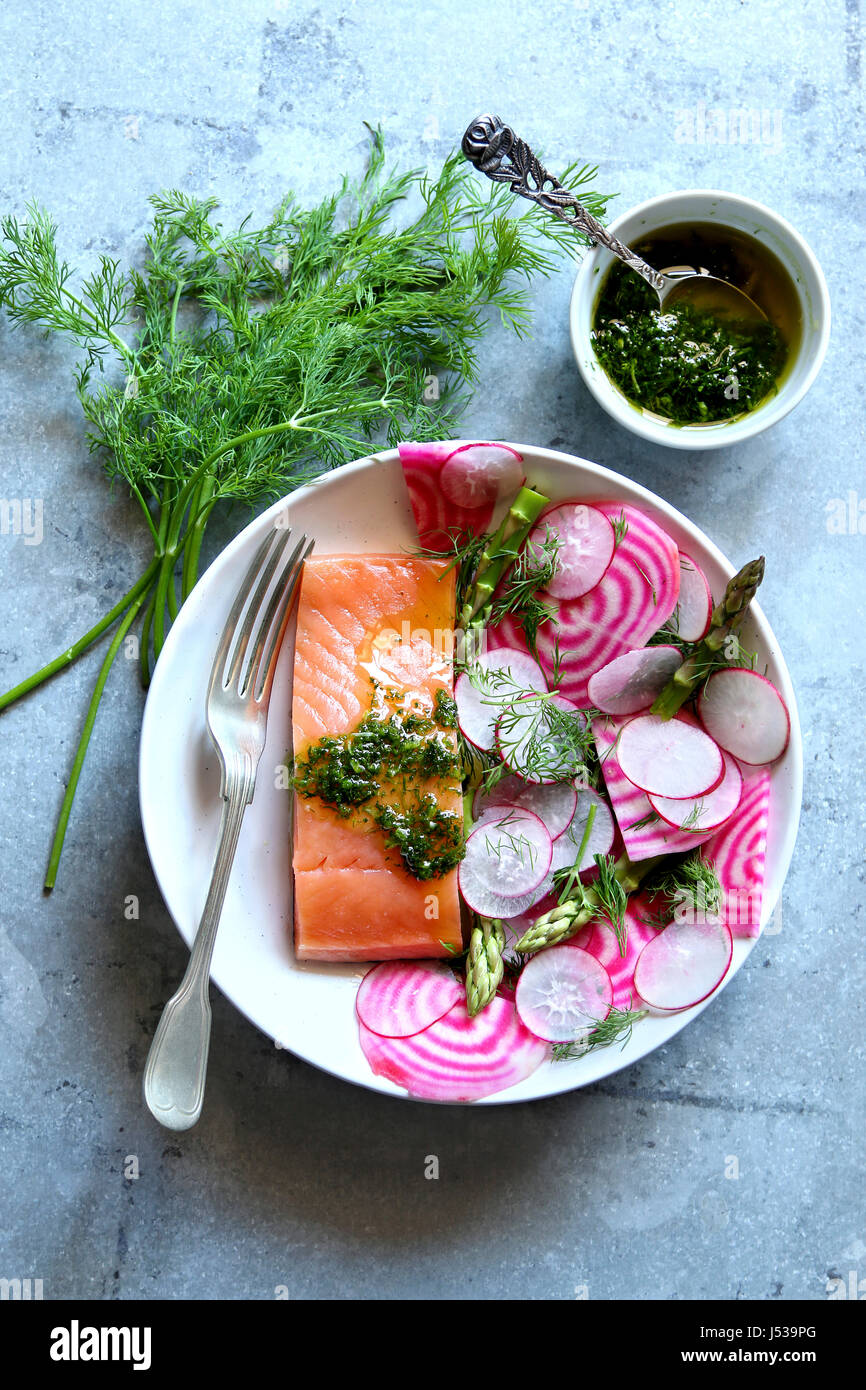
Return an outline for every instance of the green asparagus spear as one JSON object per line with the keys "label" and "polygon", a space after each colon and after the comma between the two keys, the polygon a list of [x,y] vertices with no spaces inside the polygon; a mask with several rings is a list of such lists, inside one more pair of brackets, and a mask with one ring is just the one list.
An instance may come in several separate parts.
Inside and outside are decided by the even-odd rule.
{"label": "green asparagus spear", "polygon": [[708,632],[701,642],[697,643],[652,705],[651,712],[669,720],[708,675],[718,660],[718,656],[729,637],[737,631],[763,578],[765,560],[762,556],[746,564],[729,582],[722,600],[713,611]]}
{"label": "green asparagus spear", "polygon": [[[515,949],[520,953],[530,954],[549,946],[554,946],[575,935],[595,918],[608,915],[610,904],[599,892],[597,886],[583,887],[578,880],[575,885],[574,894],[538,918],[518,942]],[[615,862],[612,875],[626,895],[635,892],[648,872],[666,856],[656,856],[634,863],[624,854]]]}
{"label": "green asparagus spear", "polygon": [[506,516],[481,553],[472,590],[459,616],[459,624],[465,631],[482,629],[488,620],[491,598],[507,566],[514,561],[544,507],[548,505],[549,498],[531,488],[523,487],[517,495]]}
{"label": "green asparagus spear", "polygon": [[502,980],[504,971],[502,954],[505,947],[505,930],[501,920],[478,916],[471,932],[466,963],[466,1005],[470,1017],[474,1017],[492,1001]]}

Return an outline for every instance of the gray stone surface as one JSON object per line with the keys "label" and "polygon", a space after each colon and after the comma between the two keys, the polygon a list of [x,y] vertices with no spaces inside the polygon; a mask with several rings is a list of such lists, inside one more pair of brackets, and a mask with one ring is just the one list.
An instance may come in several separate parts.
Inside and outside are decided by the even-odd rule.
{"label": "gray stone surface", "polygon": [[[733,986],[671,1045],[593,1089],[522,1107],[478,1110],[411,1105],[354,1089],[276,1050],[218,997],[205,1118],[188,1136],[170,1137],[153,1123],[139,1099],[142,1064],[159,1009],[180,976],[186,954],[161,902],[140,836],[135,760],[142,700],[132,663],[119,662],[106,695],[53,897],[40,893],[48,841],[98,660],[91,656],[0,721],[2,873],[0,904],[1,1167],[0,1276],[43,1278],[45,1298],[269,1298],[284,1284],[292,1297],[573,1299],[584,1287],[592,1298],[823,1299],[834,1275],[866,1277],[863,1158],[864,535],[827,533],[827,501],[866,493],[863,465],[863,137],[859,0],[672,3],[477,4],[242,0],[231,5],[12,1],[1,7],[0,209],[18,212],[35,196],[59,219],[65,253],[84,269],[101,251],[127,258],[139,252],[150,192],[172,184],[221,198],[229,215],[268,208],[289,184],[308,197],[363,160],[363,119],[383,121],[396,160],[436,164],[478,109],[499,110],[559,164],[578,153],[597,162],[623,208],[657,191],[692,186],[731,188],[770,204],[802,229],[826,268],[836,323],[825,370],[802,407],[763,438],[708,457],[645,446],[616,427],[585,394],[570,355],[566,326],[568,269],[539,291],[535,338],[518,344],[494,329],[465,433],[554,445],[592,458],[643,482],[686,512],[731,555],[768,554],[763,601],[793,672],[803,720],[808,782],[796,859],[783,895],[783,930],[760,944]],[[88,456],[65,348],[0,324],[0,493],[44,500],[44,543],[0,536],[2,687],[9,686],[84,630],[137,575],[147,544],[131,508]],[[766,141],[711,143],[685,140],[699,107],[766,112]],[[123,899],[138,894],[142,920],[124,920]],[[424,1180],[425,1158],[439,1156],[440,1180]],[[124,1178],[126,1156],[137,1155],[141,1177]]]}

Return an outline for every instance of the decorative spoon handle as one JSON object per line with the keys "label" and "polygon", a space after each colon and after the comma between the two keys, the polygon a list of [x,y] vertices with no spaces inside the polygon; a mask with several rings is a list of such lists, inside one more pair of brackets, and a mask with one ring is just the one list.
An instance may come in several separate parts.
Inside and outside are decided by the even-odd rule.
{"label": "decorative spoon handle", "polygon": [[527,144],[497,116],[485,114],[476,118],[463,134],[462,151],[467,160],[493,181],[509,183],[512,192],[534,202],[550,214],[588,236],[593,244],[600,243],[623,261],[658,292],[666,285],[666,278],[610,233],[580,202],[575,196],[547,171]]}

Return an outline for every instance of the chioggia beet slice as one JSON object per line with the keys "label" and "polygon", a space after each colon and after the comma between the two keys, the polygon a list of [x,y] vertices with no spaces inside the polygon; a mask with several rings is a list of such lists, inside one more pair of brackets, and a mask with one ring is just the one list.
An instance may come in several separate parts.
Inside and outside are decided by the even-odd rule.
{"label": "chioggia beet slice", "polygon": [[463,987],[451,968],[444,962],[420,960],[385,962],[376,966],[367,973],[361,983],[356,999],[356,1009],[359,1020],[375,1033],[390,1037],[405,1037],[421,1032],[448,1012],[463,996]]}
{"label": "chioggia beet slice", "polygon": [[735,812],[722,828],[706,841],[702,849],[702,857],[714,867],[724,892],[724,906],[722,915],[736,937],[754,938],[760,934],[770,800],[771,775],[767,769],[745,769],[742,797]]}
{"label": "chioggia beet slice", "polygon": [[511,1000],[498,996],[474,1018],[470,1018],[462,1001],[424,1031],[407,1038],[384,1038],[359,1023],[361,1047],[374,1074],[392,1081],[416,1098],[444,1102],[472,1102],[508,1089],[531,1075],[548,1055],[547,1043],[533,1035],[521,1021]]}

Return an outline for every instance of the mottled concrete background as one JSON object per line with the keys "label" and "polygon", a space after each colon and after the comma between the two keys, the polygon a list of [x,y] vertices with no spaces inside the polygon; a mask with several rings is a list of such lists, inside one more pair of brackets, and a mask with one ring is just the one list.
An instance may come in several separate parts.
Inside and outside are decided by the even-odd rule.
{"label": "mottled concrete background", "polygon": [[[10,0],[0,8],[0,209],[18,212],[35,196],[56,214],[64,253],[84,269],[103,251],[126,259],[140,254],[149,193],[169,185],[220,197],[229,215],[269,209],[288,185],[312,198],[363,161],[363,120],[382,121],[396,160],[436,165],[479,109],[499,110],[560,165],[577,154],[597,162],[621,209],[655,192],[697,185],[733,189],[767,202],[803,230],[828,272],[836,323],[824,374],[797,412],[758,441],[707,457],[648,447],[615,427],[581,388],[565,331],[569,271],[539,291],[535,339],[517,345],[496,329],[465,432],[571,449],[640,480],[686,512],[732,556],[768,555],[763,601],[793,672],[804,724],[808,779],[798,851],[783,897],[783,930],[760,944],[732,987],[669,1046],[599,1087],[519,1108],[468,1110],[411,1105],[356,1090],[278,1051],[218,997],[205,1119],[189,1136],[168,1137],[140,1102],[141,1068],[159,1009],[181,974],[186,955],[156,889],[140,834],[135,766],[142,697],[132,663],[119,662],[107,692],[53,898],[40,895],[47,847],[98,660],[95,655],[1,719],[0,1035],[2,1039],[0,1277],[42,1278],[45,1298],[272,1298],[280,1285],[293,1297],[574,1299],[825,1299],[830,1279],[866,1278],[863,1164],[863,722],[864,534],[829,532],[827,504],[839,497],[863,508],[863,130],[860,0],[676,3],[672,0],[405,4],[405,0],[235,0],[234,4]],[[132,508],[89,460],[66,347],[0,325],[0,494],[44,500],[43,544],[1,535],[0,685],[11,685],[89,626],[138,574],[147,543]],[[762,112],[761,139],[697,140],[701,110]],[[139,895],[141,921],[123,919],[126,895]],[[426,1156],[439,1156],[439,1181],[424,1179]],[[124,1176],[131,1154],[141,1176]]]}

